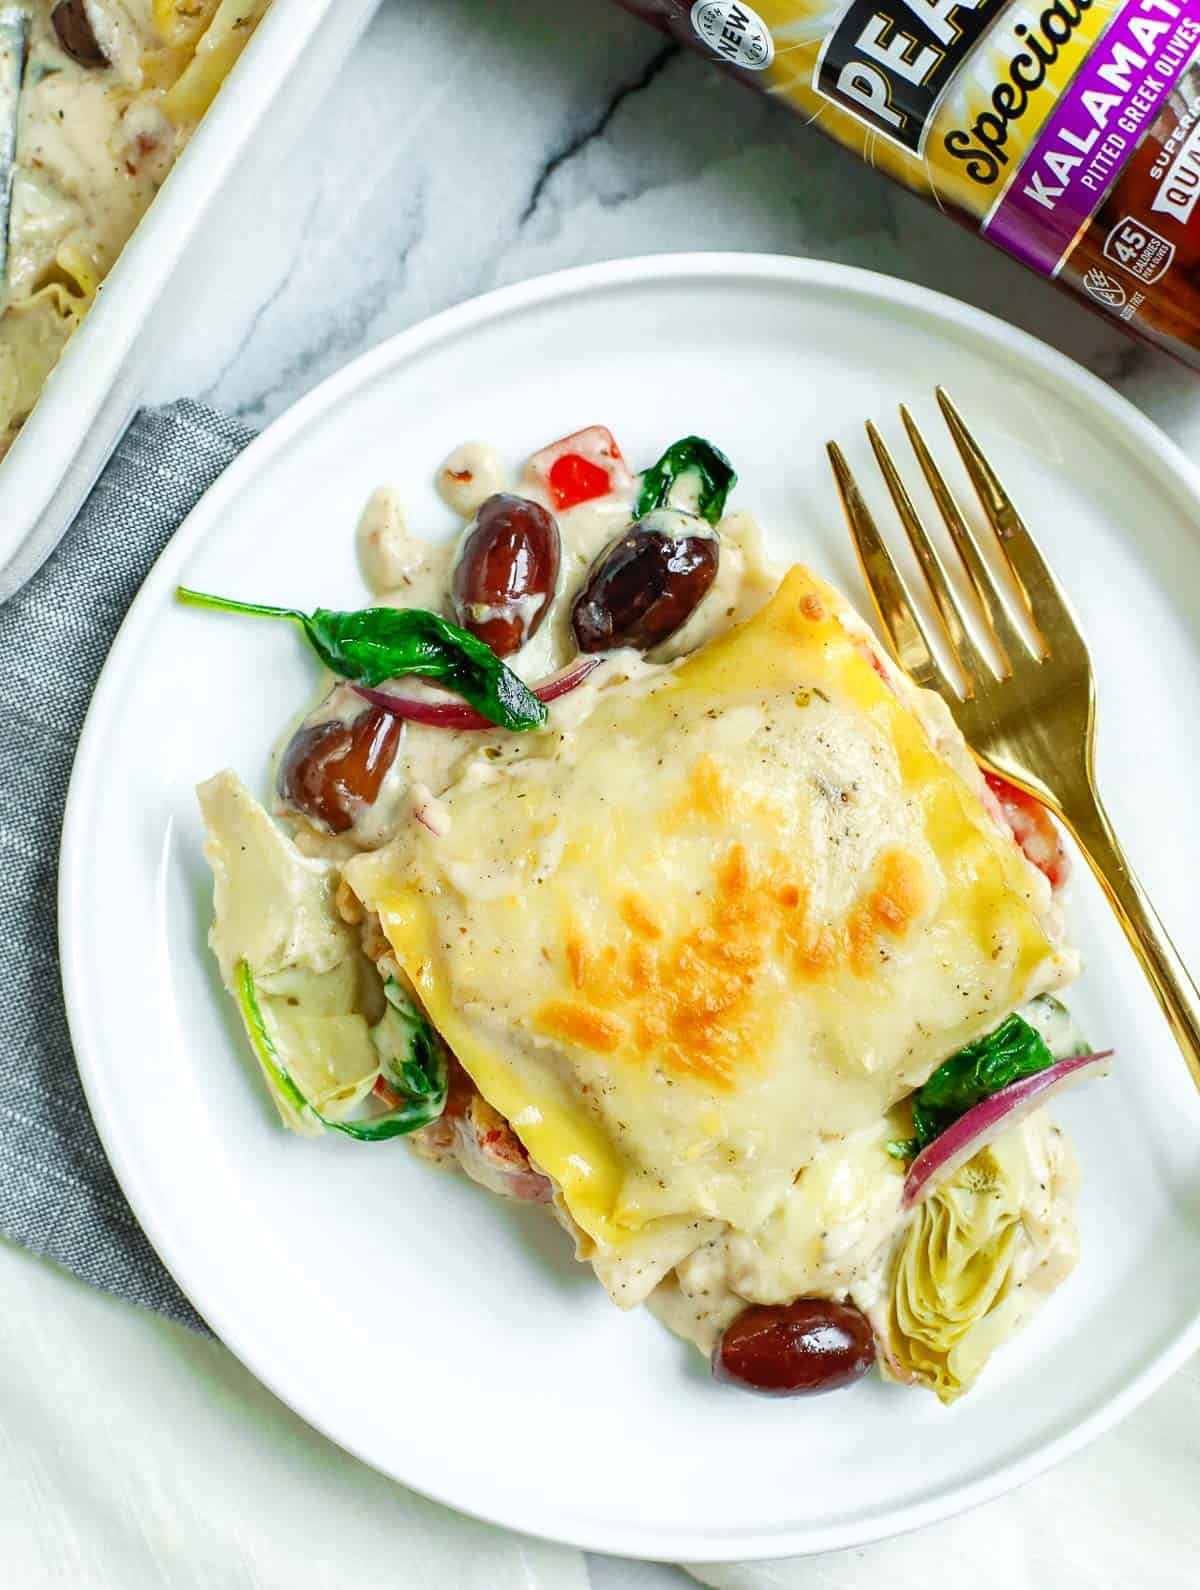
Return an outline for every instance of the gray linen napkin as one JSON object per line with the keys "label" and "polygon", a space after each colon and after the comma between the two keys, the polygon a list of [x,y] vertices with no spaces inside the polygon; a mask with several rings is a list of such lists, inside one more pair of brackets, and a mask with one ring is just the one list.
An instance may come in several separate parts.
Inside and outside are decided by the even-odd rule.
{"label": "gray linen napkin", "polygon": [[138,414],[63,542],[30,583],[0,608],[0,1233],[110,1291],[197,1328],[204,1326],[152,1250],[117,1185],[90,1117],[74,1064],[60,985],[56,915],[57,868],[63,809],[75,748],[95,683],[120,622],[158,554],[192,506],[254,434],[245,427],[192,401]]}

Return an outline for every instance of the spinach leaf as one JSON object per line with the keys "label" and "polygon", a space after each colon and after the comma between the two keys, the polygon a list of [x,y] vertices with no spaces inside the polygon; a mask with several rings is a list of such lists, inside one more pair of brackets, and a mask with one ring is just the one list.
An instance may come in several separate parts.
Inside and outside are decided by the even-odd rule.
{"label": "spinach leaf", "polygon": [[505,666],[487,644],[431,612],[418,609],[369,608],[350,612],[317,609],[310,615],[294,609],[236,601],[180,587],[175,597],[186,605],[287,620],[297,624],[322,662],[340,677],[369,686],[411,674],[440,681],[458,694],[486,719],[504,728],[517,731],[543,727],[548,711],[517,675]]}
{"label": "spinach leaf", "polygon": [[[251,1043],[272,1087],[298,1114],[359,1141],[380,1141],[411,1133],[439,1118],[446,1104],[447,1074],[444,1054],[433,1030],[391,979],[385,987],[390,1006],[382,1021],[372,1030],[378,1049],[388,1057],[381,1066],[391,1086],[398,1076],[412,1079],[412,1088],[403,1083],[396,1090],[406,1095],[402,1104],[386,1114],[357,1121],[339,1121],[328,1118],[311,1105],[289,1073],[265,1019],[249,963],[243,959],[236,968],[238,1002]],[[398,1016],[402,1047],[394,1049],[389,1032],[383,1040],[377,1035],[391,1016]]]}
{"label": "spinach leaf", "polygon": [[284,1066],[266,1023],[258,998],[253,974],[248,962],[241,959],[236,968],[237,1002],[253,1048],[270,1084],[283,1100],[299,1114],[318,1121],[323,1120],[309,1103]]}
{"label": "spinach leaf", "polygon": [[672,489],[680,477],[693,472],[699,475],[700,487],[697,512],[711,525],[716,525],[722,516],[728,495],[736,483],[737,475],[729,459],[711,443],[699,437],[689,436],[673,443],[656,463],[644,472],[634,514],[635,522],[655,509],[668,505]]}
{"label": "spinach leaf", "polygon": [[388,1004],[383,1018],[371,1031],[379,1055],[384,1078],[395,1091],[415,1098],[440,1100],[439,1109],[444,1104],[447,1086],[447,1069],[444,1052],[433,1029],[394,978],[388,978],[383,988]]}
{"label": "spinach leaf", "polygon": [[984,1098],[1015,1081],[1043,1070],[1054,1063],[1054,1057],[1042,1036],[1020,1016],[1013,1013],[992,1032],[969,1044],[937,1068],[913,1098],[913,1121],[917,1150],[923,1149],[957,1119]]}

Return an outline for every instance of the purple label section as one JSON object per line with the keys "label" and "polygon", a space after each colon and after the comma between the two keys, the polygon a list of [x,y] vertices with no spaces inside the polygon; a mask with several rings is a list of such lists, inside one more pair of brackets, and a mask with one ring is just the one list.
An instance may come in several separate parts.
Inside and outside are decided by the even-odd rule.
{"label": "purple label section", "polygon": [[1126,0],[1046,120],[1009,187],[982,229],[989,239],[1042,274],[1055,276],[1082,225],[1090,218],[1200,45],[1200,0]]}

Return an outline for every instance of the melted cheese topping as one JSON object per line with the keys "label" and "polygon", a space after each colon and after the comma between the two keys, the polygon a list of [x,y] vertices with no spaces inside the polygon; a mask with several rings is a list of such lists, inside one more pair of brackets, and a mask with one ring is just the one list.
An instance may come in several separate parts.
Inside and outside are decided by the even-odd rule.
{"label": "melted cheese topping", "polygon": [[876,670],[838,596],[806,570],[794,568],[762,612],[689,657],[598,693],[588,718],[563,731],[530,735],[503,765],[470,765],[441,797],[442,833],[411,824],[387,849],[350,861],[344,876],[380,922],[430,1015],[487,1100],[512,1123],[536,1164],[554,1179],[571,1219],[603,1254],[643,1247],[651,1222],[701,1216],[753,1231],[777,1209],[824,1141],[875,1122],[948,1056],[1035,992],[1062,983],[1074,965],[1055,945],[1047,889],[897,692]]}

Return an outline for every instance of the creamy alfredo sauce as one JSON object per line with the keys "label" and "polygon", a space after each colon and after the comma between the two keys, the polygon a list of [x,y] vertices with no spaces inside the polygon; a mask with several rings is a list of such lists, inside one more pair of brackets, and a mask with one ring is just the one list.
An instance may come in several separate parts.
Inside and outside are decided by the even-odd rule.
{"label": "creamy alfredo sauce", "polygon": [[[620,1308],[647,1303],[667,1327],[709,1354],[723,1330],[749,1303],[784,1303],[802,1295],[848,1299],[872,1319],[886,1372],[889,1362],[888,1299],[913,1216],[901,1208],[904,1167],[887,1153],[887,1143],[911,1130],[904,1103],[871,1127],[827,1141],[765,1222],[749,1232],[704,1219],[679,1226],[677,1241],[617,1256],[601,1252],[576,1226],[559,1198],[550,1206]],[[378,603],[430,609],[452,618],[450,587],[455,560],[474,513],[495,492],[511,491],[554,507],[531,475],[512,477],[494,448],[479,441],[456,447],[437,474],[439,493],[465,525],[451,540],[431,541],[412,533],[397,491],[385,486],[371,496],[358,526],[358,555],[364,577]],[[406,723],[399,751],[375,802],[360,812],[349,832],[334,837],[280,804],[303,850],[339,860],[386,843],[403,823],[418,819],[435,830],[450,817],[437,798],[448,786],[494,779],[507,762],[539,755],[529,736],[493,731],[463,732]],[[729,513],[719,525],[720,565],[714,584],[684,627],[646,658],[629,649],[608,654],[584,684],[551,704],[546,744],[573,733],[604,691],[663,670],[761,608],[778,583],[750,514]],[[1069,1147],[1044,1112],[1035,1113],[1011,1133],[1013,1151],[1026,1167],[1019,1228],[1010,1248],[1010,1299],[995,1322],[995,1337],[1012,1333],[1061,1280],[1075,1258],[1074,1163]],[[555,514],[563,546],[554,603],[538,631],[507,664],[533,684],[565,667],[577,653],[570,627],[571,607],[595,560],[629,524],[636,482],[628,481],[607,495]],[[917,690],[882,657],[878,666],[925,726],[931,740],[975,787],[979,776],[941,699]],[[300,723],[349,722],[370,708],[345,685],[332,681],[326,695]],[[419,1133],[411,1145],[429,1158],[448,1157],[441,1137],[424,1144]],[[454,881],[467,894],[487,889],[486,880],[466,877]],[[1057,934],[1062,922],[1046,888],[1044,906]],[[875,652],[869,629],[846,616]],[[461,1167],[484,1182],[464,1155]],[[397,972],[389,956],[379,964]]]}
{"label": "creamy alfredo sauce", "polygon": [[[524,647],[504,661],[527,683],[537,683],[562,669],[578,654],[570,628],[571,608],[597,556],[628,527],[633,503],[633,486],[557,511],[537,481],[526,474],[513,478],[492,446],[478,441],[457,446],[436,474],[439,493],[448,506],[466,522],[454,537],[437,541],[417,536],[409,527],[400,496],[390,485],[375,491],[363,511],[357,534],[359,564],[375,601],[383,605],[423,608],[453,619],[450,590],[453,565],[477,507],[498,491],[511,491],[552,509],[559,528],[562,552],[556,593],[546,618]],[[340,858],[385,844],[419,804],[425,816],[429,799],[465,775],[470,762],[483,774],[498,762],[529,755],[528,737],[501,731],[452,731],[408,722],[404,724],[402,744],[377,797],[344,835],[332,836],[305,821],[280,802],[278,814],[297,823],[296,842],[308,853]],[[662,646],[645,657],[631,649],[608,653],[584,683],[550,705],[549,729],[567,733],[587,715],[600,692],[621,677],[639,677],[662,669],[755,612],[776,588],[778,574],[765,559],[759,529],[749,514],[732,512],[719,524],[720,564],[713,585],[688,621]],[[326,682],[332,688],[300,722],[310,725],[335,719],[350,722],[371,709],[347,686]],[[297,726],[293,723],[276,747],[281,753]],[[420,693],[419,683],[407,681],[405,692]]]}

